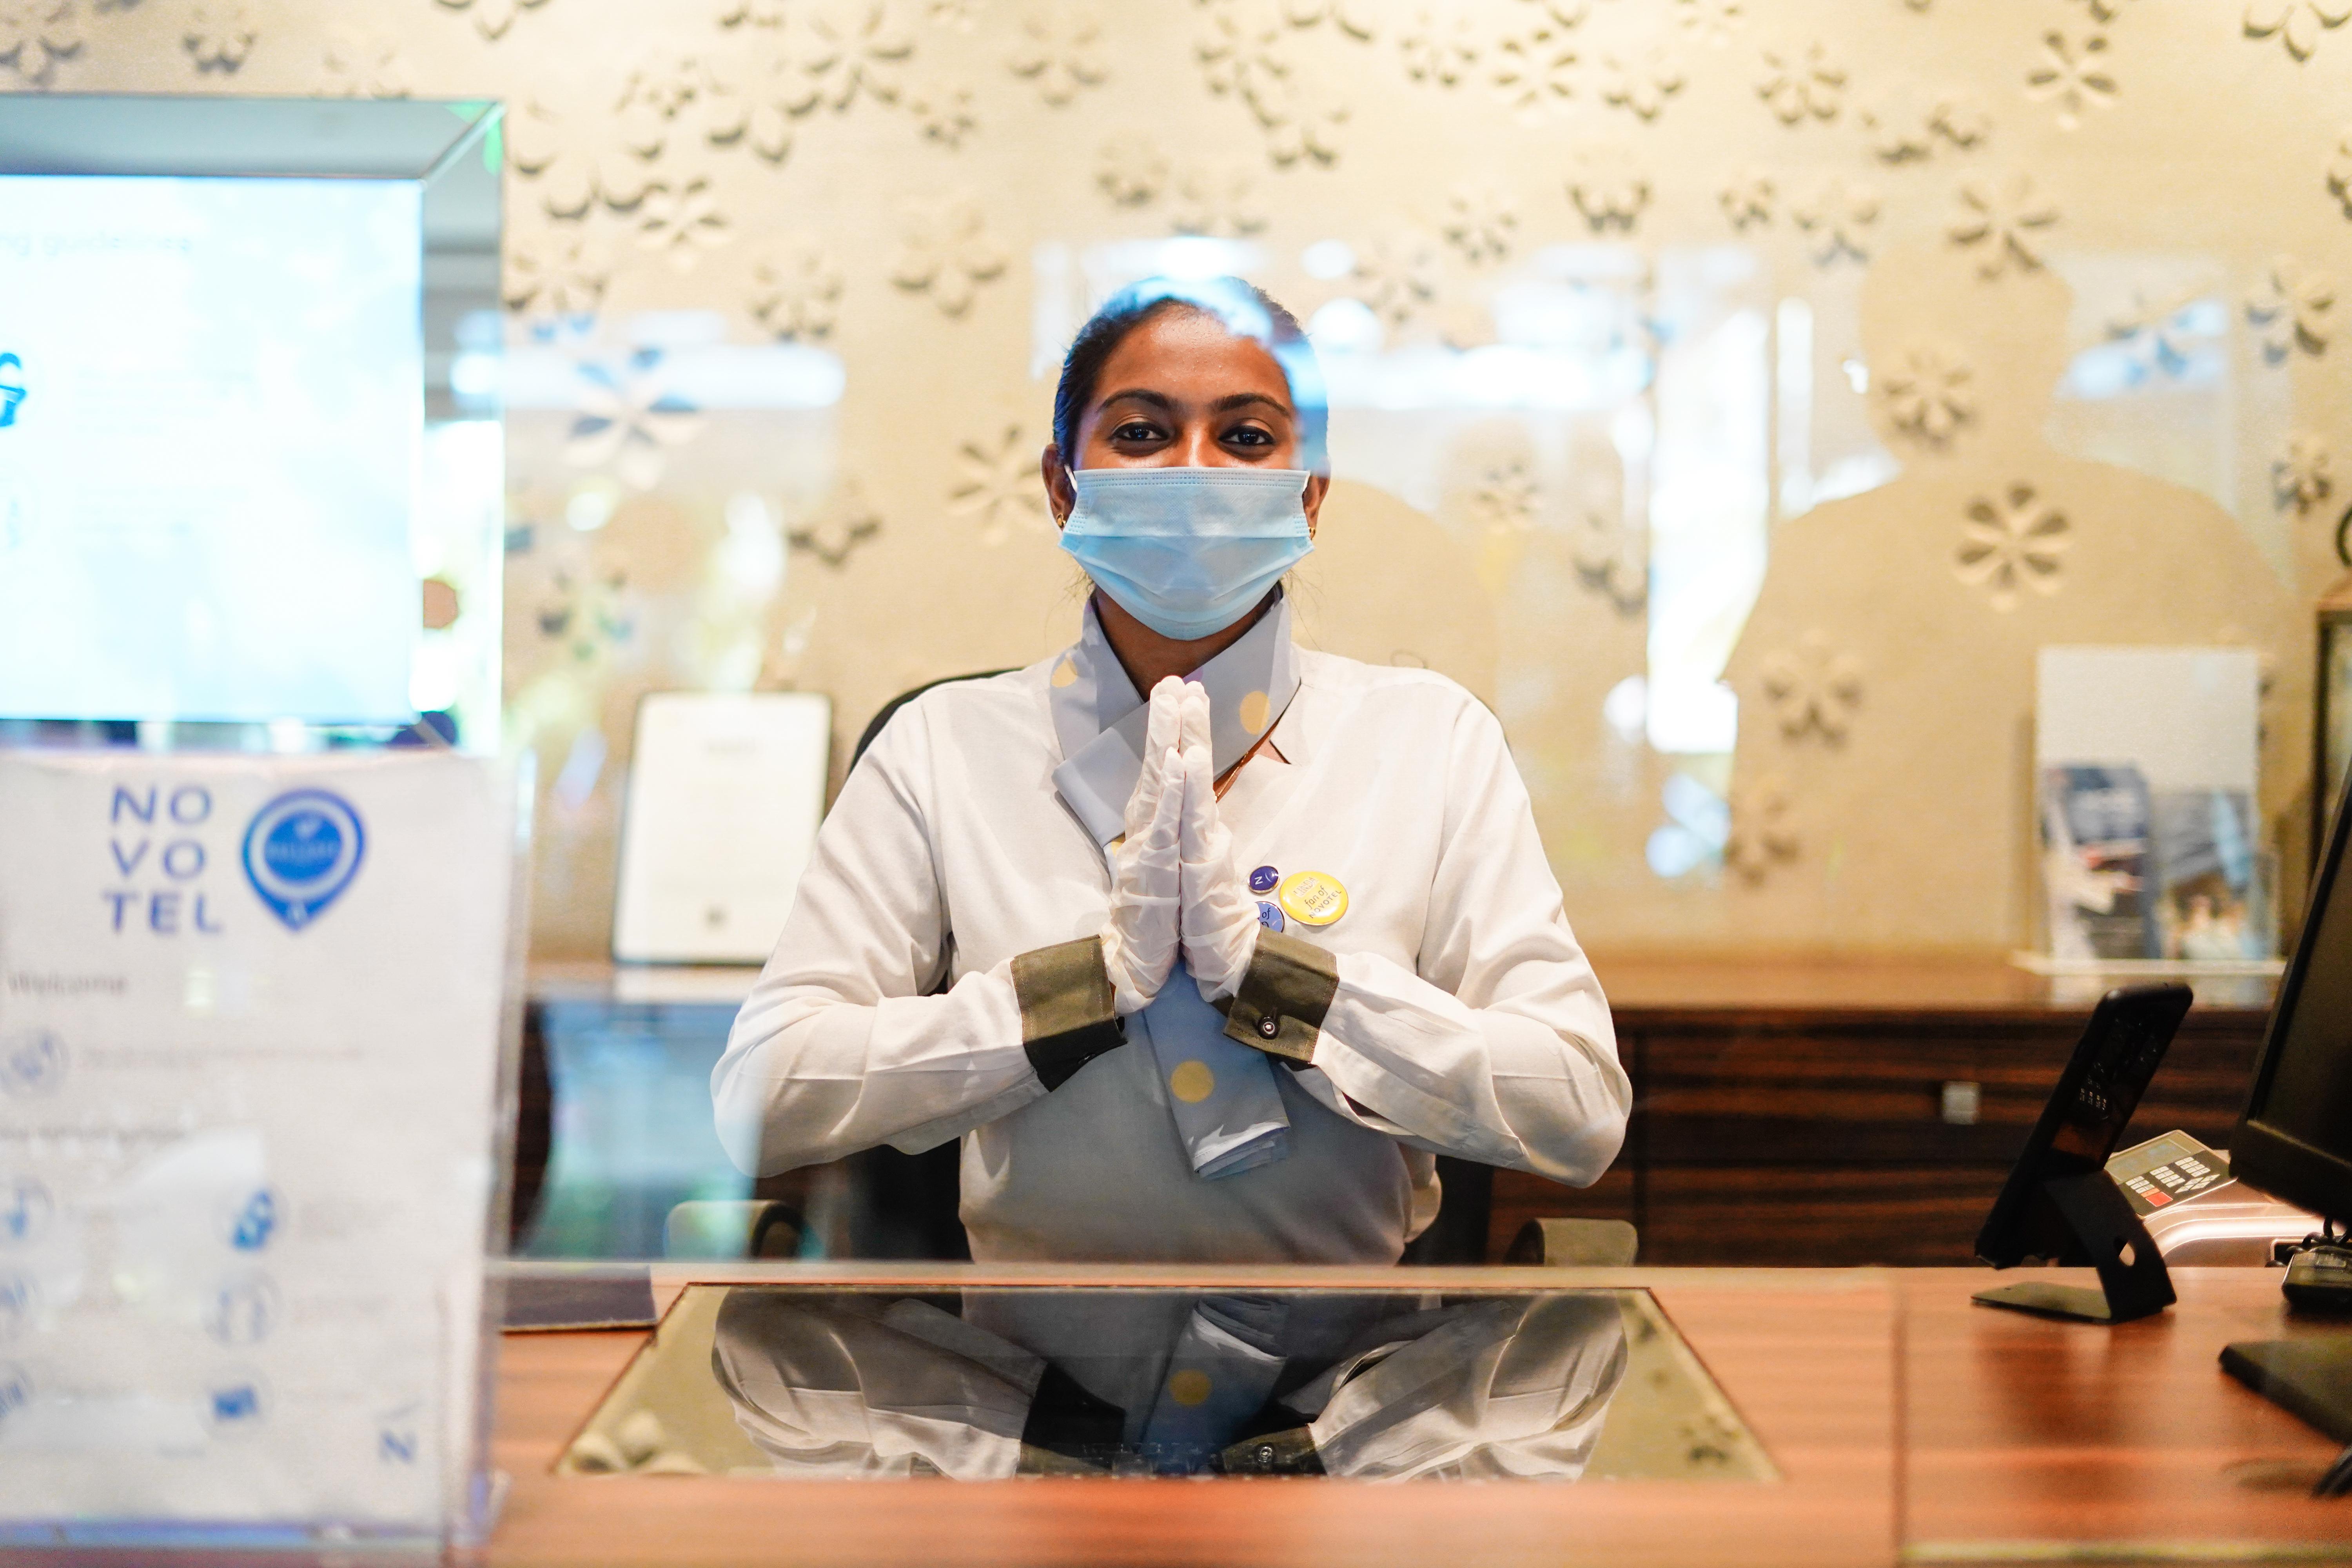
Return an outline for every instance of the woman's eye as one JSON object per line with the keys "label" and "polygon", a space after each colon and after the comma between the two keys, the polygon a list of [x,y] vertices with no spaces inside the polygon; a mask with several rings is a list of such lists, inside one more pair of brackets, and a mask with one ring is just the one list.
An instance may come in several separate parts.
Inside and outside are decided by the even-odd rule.
{"label": "woman's eye", "polygon": [[1113,430],[1110,438],[1118,442],[1146,442],[1158,438],[1159,433],[1156,427],[1147,423],[1130,420]]}
{"label": "woman's eye", "polygon": [[1274,444],[1273,437],[1268,432],[1256,427],[1244,426],[1230,432],[1225,439],[1232,444],[1243,446],[1269,446]]}

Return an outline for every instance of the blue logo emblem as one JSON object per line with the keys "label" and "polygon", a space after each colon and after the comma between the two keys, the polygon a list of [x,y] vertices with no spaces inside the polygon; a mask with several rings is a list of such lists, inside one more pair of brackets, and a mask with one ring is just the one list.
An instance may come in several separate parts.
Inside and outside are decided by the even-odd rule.
{"label": "blue logo emblem", "polygon": [[235,1215],[230,1231],[230,1241],[233,1247],[240,1251],[256,1252],[267,1247],[278,1226],[278,1206],[275,1194],[268,1188],[255,1193]]}
{"label": "blue logo emblem", "polygon": [[1248,878],[1248,885],[1252,891],[1259,893],[1273,891],[1280,879],[1278,870],[1271,865],[1262,865],[1252,870]]}
{"label": "blue logo emblem", "polygon": [[55,1092],[63,1079],[67,1063],[67,1047],[56,1034],[44,1030],[30,1030],[0,1039],[0,1090],[16,1097],[42,1096]]}
{"label": "blue logo emblem", "polygon": [[0,353],[0,428],[7,428],[15,424],[17,409],[26,395],[21,359],[15,353]]}
{"label": "blue logo emblem", "polygon": [[1268,930],[1279,933],[1286,929],[1286,918],[1278,906],[1273,902],[1261,900],[1256,907],[1260,924]]}
{"label": "blue logo emblem", "polygon": [[47,1227],[55,1209],[48,1190],[38,1181],[29,1177],[22,1177],[0,1184],[0,1247],[28,1244],[40,1238]]}
{"label": "blue logo emblem", "polygon": [[359,816],[347,802],[323,790],[307,789],[289,793],[269,803],[253,821],[244,840],[243,861],[249,881],[261,899],[291,931],[300,932],[345,889],[358,871],[364,851],[364,836]]}

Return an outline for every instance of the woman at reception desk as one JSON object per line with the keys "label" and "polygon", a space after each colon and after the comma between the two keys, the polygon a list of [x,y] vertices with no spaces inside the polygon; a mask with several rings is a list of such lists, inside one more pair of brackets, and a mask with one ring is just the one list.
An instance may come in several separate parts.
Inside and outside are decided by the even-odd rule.
{"label": "woman at reception desk", "polygon": [[1076,337],[1064,364],[1042,475],[1063,543],[1093,582],[1076,643],[1025,670],[933,689],[897,713],[851,773],[823,830],[779,943],[740,1016],[712,1080],[719,1135],[740,1167],[765,1175],[887,1143],[910,1153],[962,1138],[961,1212],[976,1259],[1392,1262],[1437,1212],[1439,1152],[1585,1185],[1618,1153],[1630,1100],[1605,998],[1572,932],[1498,721],[1464,689],[1428,670],[1375,667],[1297,647],[1280,580],[1310,550],[1328,477],[1323,388],[1311,348],[1290,313],[1242,281],[1146,281],[1112,299]]}

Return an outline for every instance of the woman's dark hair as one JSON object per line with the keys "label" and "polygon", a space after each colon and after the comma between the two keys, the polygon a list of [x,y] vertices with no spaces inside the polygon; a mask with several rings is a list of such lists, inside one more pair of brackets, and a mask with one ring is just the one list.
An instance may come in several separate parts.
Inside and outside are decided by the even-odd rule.
{"label": "woman's dark hair", "polygon": [[1241,279],[1228,276],[1202,279],[1150,278],[1129,286],[1108,299],[1077,333],[1066,355],[1055,397],[1052,436],[1066,462],[1074,462],[1076,426],[1097,391],[1102,366],[1129,334],[1154,316],[1167,310],[1186,310],[1213,316],[1235,336],[1252,338],[1267,349],[1284,373],[1297,416],[1302,467],[1319,473],[1327,471],[1328,403],[1318,362],[1302,327],[1292,313],[1255,286]]}

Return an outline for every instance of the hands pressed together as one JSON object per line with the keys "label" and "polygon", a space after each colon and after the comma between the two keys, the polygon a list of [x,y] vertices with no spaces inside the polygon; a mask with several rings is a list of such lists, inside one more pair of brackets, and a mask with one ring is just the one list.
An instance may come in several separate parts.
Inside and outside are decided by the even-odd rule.
{"label": "hands pressed together", "polygon": [[1202,688],[1170,676],[1151,691],[1143,766],[1126,809],[1125,835],[1113,849],[1113,886],[1101,944],[1120,1016],[1143,1010],[1166,984],[1180,954],[1205,999],[1223,999],[1237,992],[1255,950],[1259,924],[1254,903],[1234,859],[1232,836],[1221,819],[1215,796],[1209,698]]}

